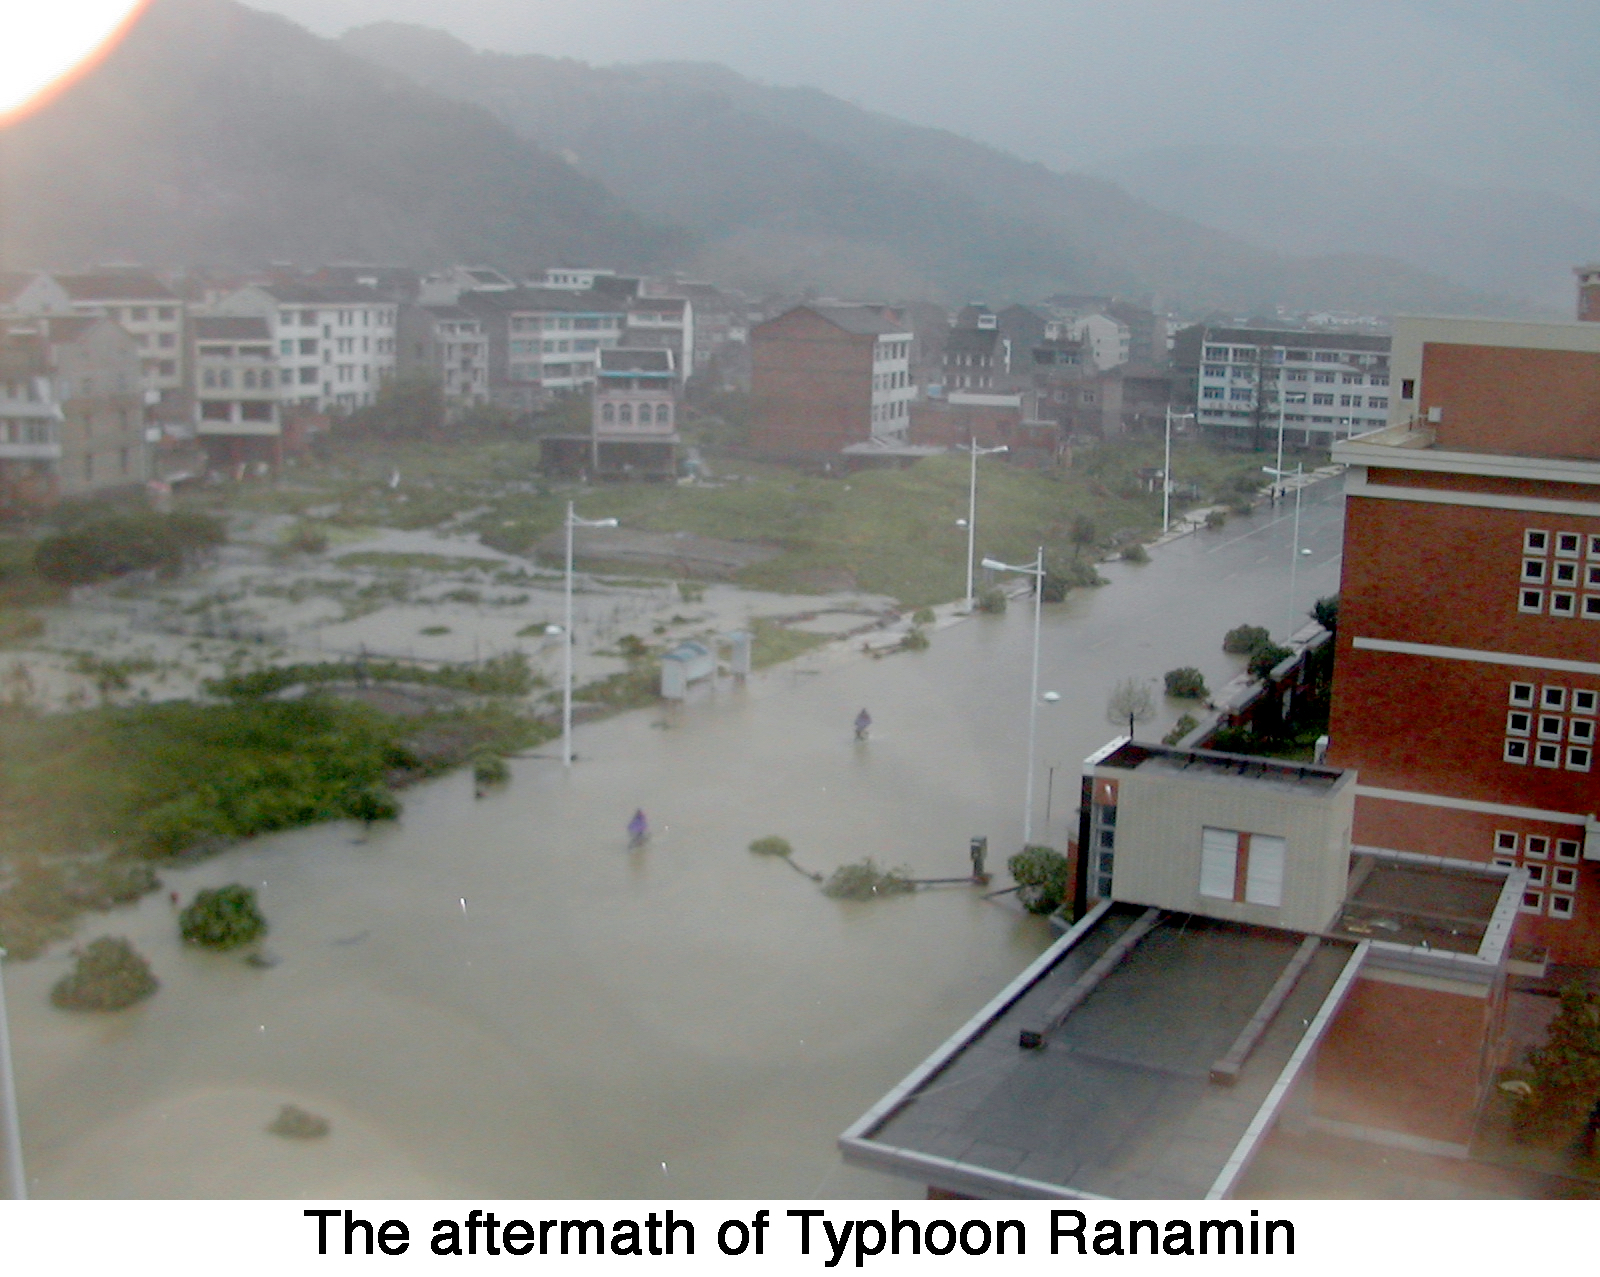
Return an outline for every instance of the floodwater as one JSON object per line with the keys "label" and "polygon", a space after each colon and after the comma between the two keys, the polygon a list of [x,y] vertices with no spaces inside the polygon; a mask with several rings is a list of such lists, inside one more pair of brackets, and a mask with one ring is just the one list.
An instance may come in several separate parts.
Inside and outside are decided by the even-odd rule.
{"label": "floodwater", "polygon": [[[841,1165],[833,1138],[1049,942],[1044,923],[962,885],[871,903],[834,902],[782,861],[750,855],[747,843],[767,833],[790,838],[798,865],[824,872],[867,856],[926,877],[966,872],[968,835],[988,834],[995,864],[1020,843],[1032,607],[1022,602],[1001,618],[979,617],[937,630],[930,650],[875,659],[835,647],[676,707],[634,713],[579,729],[570,774],[550,756],[515,761],[511,786],[478,802],[465,775],[408,791],[404,820],[362,842],[353,826],[320,827],[261,839],[164,879],[186,899],[200,886],[254,883],[272,925],[270,970],[181,948],[166,891],[87,922],[80,935],[127,934],[150,959],[164,987],[145,1005],[109,1016],[70,1016],[48,1006],[47,991],[69,962],[63,951],[6,970],[30,1188],[36,1196],[496,1197],[917,1196],[918,1186]],[[1080,759],[1113,734],[1104,706],[1114,683],[1192,663],[1218,688],[1237,668],[1219,649],[1222,632],[1243,621],[1290,632],[1314,598],[1337,589],[1341,507],[1337,481],[1307,488],[1300,536],[1311,555],[1292,556],[1292,504],[1167,544],[1144,566],[1110,565],[1111,586],[1045,609],[1041,686],[1062,698],[1040,709],[1035,838],[1065,840]],[[294,1142],[263,1130],[285,1102],[331,1119],[325,1139]],[[626,851],[625,825],[636,806],[647,810],[655,835],[644,851]],[[870,741],[854,742],[850,722],[864,705],[875,719]],[[1140,733],[1158,736],[1182,708],[1174,704]]]}

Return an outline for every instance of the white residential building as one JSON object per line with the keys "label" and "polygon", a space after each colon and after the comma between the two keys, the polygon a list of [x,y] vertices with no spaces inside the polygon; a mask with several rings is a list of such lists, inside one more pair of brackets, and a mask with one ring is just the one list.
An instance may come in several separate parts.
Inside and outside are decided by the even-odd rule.
{"label": "white residential building", "polygon": [[1094,313],[1073,320],[1051,325],[1047,330],[1046,339],[1059,339],[1063,337],[1081,342],[1089,353],[1094,367],[1102,371],[1119,366],[1129,361],[1132,341],[1130,326],[1104,313]]}
{"label": "white residential building", "polygon": [[54,276],[55,283],[69,295],[71,314],[98,315],[114,320],[132,335],[139,349],[146,418],[150,423],[177,424],[187,416],[187,371],[184,364],[186,306],[182,298],[148,272],[130,270]]}
{"label": "white residential building", "polygon": [[448,406],[458,408],[489,401],[489,340],[482,317],[458,305],[430,305],[403,308],[400,318],[399,343],[399,367],[403,373],[420,373],[437,381]]}
{"label": "white residential building", "polygon": [[382,384],[393,374],[397,358],[396,335],[398,305],[370,289],[358,287],[255,284],[237,290],[220,299],[212,309],[216,315],[253,316],[267,320],[279,375],[279,398],[284,407],[320,413],[347,413],[372,405]]}
{"label": "white residential building", "polygon": [[695,364],[695,321],[693,304],[688,299],[669,297],[636,297],[628,302],[625,332],[620,345],[636,349],[668,349],[674,352],[674,363],[681,379],[686,381],[693,373]]}
{"label": "white residential building", "polygon": [[871,404],[871,436],[873,440],[889,443],[904,443],[909,425],[910,406],[917,393],[910,370],[910,357],[915,334],[911,330],[886,332],[878,335],[874,344]]}

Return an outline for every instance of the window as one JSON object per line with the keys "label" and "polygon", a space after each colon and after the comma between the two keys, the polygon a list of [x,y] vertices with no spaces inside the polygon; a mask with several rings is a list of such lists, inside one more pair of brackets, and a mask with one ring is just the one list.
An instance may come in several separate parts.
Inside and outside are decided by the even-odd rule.
{"label": "window", "polygon": [[1518,849],[1519,841],[1519,835],[1512,831],[1497,831],[1495,835],[1495,847],[1496,851],[1509,853],[1515,855]]}
{"label": "window", "polygon": [[1595,723],[1593,719],[1573,718],[1568,721],[1567,728],[1568,739],[1588,745],[1594,741]]}
{"label": "window", "polygon": [[1312,396],[1312,405],[1332,406],[1334,401],[1334,395],[1325,393],[1314,393]]}
{"label": "window", "polygon": [[1567,703],[1567,689],[1559,686],[1547,685],[1543,687],[1540,703],[1541,708],[1558,711],[1564,711]]}
{"label": "window", "polygon": [[1249,835],[1245,896],[1246,903],[1276,907],[1282,905],[1285,852],[1286,846],[1284,838],[1262,835]]}
{"label": "window", "polygon": [[1576,839],[1557,839],[1555,846],[1555,855],[1558,860],[1567,861],[1576,861],[1579,856],[1580,845]]}
{"label": "window", "polygon": [[1549,768],[1559,768],[1561,760],[1561,753],[1560,746],[1552,743],[1538,743],[1534,749],[1534,766]]}
{"label": "window", "polygon": [[1316,372],[1313,376],[1314,382],[1321,384],[1333,384],[1336,380],[1335,374],[1328,372]]}
{"label": "window", "polygon": [[1555,552],[1558,557],[1577,557],[1580,551],[1581,541],[1580,535],[1576,533],[1561,532],[1556,534],[1556,543]]}
{"label": "window", "polygon": [[1381,409],[1386,410],[1390,404],[1387,396],[1368,396],[1367,405],[1370,409]]}
{"label": "window", "polygon": [[1219,386],[1207,386],[1202,388],[1202,398],[1210,400],[1220,400],[1224,398],[1224,388]]}
{"label": "window", "polygon": [[1524,539],[1524,552],[1532,554],[1546,554],[1549,547],[1549,534],[1541,530],[1525,530]]}
{"label": "window", "polygon": [[1519,911],[1525,913],[1539,914],[1543,912],[1543,893],[1535,891],[1525,891],[1522,896]]}
{"label": "window", "polygon": [[303,356],[309,355],[312,356],[316,355],[318,351],[318,343],[316,339],[301,339],[299,343],[299,353]]}
{"label": "window", "polygon": [[1521,711],[1511,711],[1507,717],[1507,734],[1515,736],[1525,737],[1530,735],[1531,729],[1531,715]]}
{"label": "window", "polygon": [[1592,756],[1592,750],[1586,746],[1570,746],[1567,751],[1566,769],[1580,772],[1588,772],[1591,766]]}
{"label": "window", "polygon": [[1550,614],[1570,617],[1576,615],[1576,596],[1570,593],[1552,592],[1550,599]]}
{"label": "window", "polygon": [[1576,585],[1578,578],[1578,563],[1559,561],[1552,564],[1552,581],[1559,585]]}
{"label": "window", "polygon": [[1593,689],[1573,689],[1572,694],[1571,712],[1575,714],[1594,714],[1600,695]]}
{"label": "window", "polygon": [[1526,741],[1511,739],[1504,741],[1503,761],[1516,764],[1525,764],[1528,760],[1528,745]]}
{"label": "window", "polygon": [[1523,559],[1521,580],[1530,583],[1542,583],[1545,579],[1546,561],[1541,558]]}
{"label": "window", "polygon": [[670,423],[670,407],[665,402],[657,405],[655,413],[655,417],[657,425],[665,425]]}
{"label": "window", "polygon": [[1576,887],[1577,872],[1575,869],[1558,867],[1553,870],[1552,879],[1553,883],[1556,887],[1570,890]]}
{"label": "window", "polygon": [[1550,916],[1554,918],[1569,919],[1573,916],[1574,908],[1574,901],[1571,896],[1553,895],[1550,901]]}
{"label": "window", "polygon": [[1583,602],[1583,610],[1582,615],[1587,619],[1600,619],[1600,595],[1585,595]]}
{"label": "window", "polygon": [[1238,835],[1235,831],[1205,827],[1202,834],[1202,854],[1200,892],[1201,896],[1232,901],[1236,898]]}
{"label": "window", "polygon": [[1364,378],[1359,374],[1355,374],[1345,373],[1342,378],[1342,383],[1346,385],[1364,385]]}
{"label": "window", "polygon": [[1512,682],[1510,686],[1510,703],[1514,705],[1531,707],[1534,703],[1535,688],[1532,683]]}
{"label": "window", "polygon": [[1282,904],[1286,841],[1281,837],[1205,827],[1202,832],[1201,895],[1213,898],[1276,907]]}
{"label": "window", "polygon": [[1541,886],[1545,884],[1547,875],[1546,866],[1542,864],[1530,864],[1525,867],[1530,885]]}
{"label": "window", "polygon": [[1519,612],[1537,614],[1543,612],[1543,592],[1538,590],[1531,590],[1523,589],[1519,595]]}

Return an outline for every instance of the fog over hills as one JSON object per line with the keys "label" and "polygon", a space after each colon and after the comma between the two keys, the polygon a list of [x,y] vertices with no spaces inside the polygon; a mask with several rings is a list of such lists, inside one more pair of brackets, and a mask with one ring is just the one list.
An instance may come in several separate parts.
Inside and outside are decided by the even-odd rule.
{"label": "fog over hills", "polygon": [[492,259],[516,266],[560,259],[603,259],[627,266],[652,266],[683,246],[676,236],[649,228],[600,184],[511,130],[480,108],[445,99],[278,18],[223,0],[157,0],[109,57],[60,97],[0,134],[5,198],[0,213],[0,249],[6,266],[75,267],[86,262],[137,261],[159,266],[256,264],[269,261],[392,260],[425,265],[464,259]]}
{"label": "fog over hills", "polygon": [[575,60],[478,52],[441,30],[381,22],[345,33],[342,45],[442,93],[482,104],[522,134],[561,151],[646,215],[688,227],[706,242],[696,266],[752,288],[811,286],[849,294],[1038,297],[1063,288],[1153,296],[1176,306],[1259,310],[1273,303],[1387,312],[1403,309],[1504,311],[1509,305],[1392,259],[1356,254],[1297,256],[1272,252],[1147,205],[1105,179],[1057,173],[943,130],[915,126],[814,90],[764,87],[717,65],[680,63],[597,69]]}
{"label": "fog over hills", "polygon": [[369,260],[431,266],[454,260],[491,261],[515,270],[576,261],[633,269],[682,267],[747,288],[946,300],[1037,298],[1059,290],[1116,292],[1190,310],[1260,311],[1276,304],[1385,314],[1403,310],[1515,312],[1517,305],[1374,252],[1284,252],[1153,206],[1103,177],[1059,173],[943,130],[916,126],[811,89],[766,87],[719,66],[678,62],[603,69],[572,60],[478,52],[443,31],[384,22],[329,40],[229,0],[155,0],[121,46],[66,93],[0,135],[6,196],[0,218],[2,264],[63,267],[118,260],[160,265]]}
{"label": "fog over hills", "polygon": [[1092,166],[1092,172],[1115,182],[1143,201],[1280,251],[1317,253],[1347,251],[1388,255],[1483,290],[1529,299],[1567,315],[1571,310],[1572,267],[1600,256],[1600,211],[1538,188],[1455,186],[1375,153],[1327,148],[1296,150],[1217,145],[1164,147],[1108,158]]}

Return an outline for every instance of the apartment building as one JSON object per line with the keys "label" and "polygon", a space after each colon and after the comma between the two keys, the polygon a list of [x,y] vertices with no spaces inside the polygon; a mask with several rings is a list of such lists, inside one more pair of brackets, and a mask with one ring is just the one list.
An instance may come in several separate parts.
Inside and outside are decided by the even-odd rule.
{"label": "apartment building", "polygon": [[416,373],[438,382],[449,411],[457,411],[489,401],[489,339],[482,316],[460,306],[443,304],[402,308],[399,319],[398,342],[398,366],[402,373]]}
{"label": "apartment building", "polygon": [[601,350],[619,346],[625,326],[626,303],[599,292],[567,288],[523,288],[462,291],[458,305],[481,321],[487,339],[490,398],[515,412],[534,412],[556,395],[588,393],[595,384]]}
{"label": "apartment building", "polygon": [[349,413],[373,404],[379,389],[396,368],[398,305],[369,287],[291,283],[250,284],[221,296],[209,309],[214,316],[257,317],[266,321],[278,371],[280,402],[285,409],[302,413]]}
{"label": "apartment building", "polygon": [[57,494],[62,453],[61,431],[63,412],[57,400],[45,344],[35,328],[6,326],[0,333],[0,513],[8,515],[27,512],[50,504]]}
{"label": "apartment building", "polygon": [[1180,384],[1193,404],[1200,430],[1220,440],[1260,448],[1275,440],[1281,424],[1286,440],[1298,445],[1326,447],[1337,441],[1382,427],[1387,421],[1392,402],[1389,336],[1230,327],[1195,326],[1178,333],[1173,358]]}
{"label": "apartment building", "polygon": [[682,297],[637,296],[627,302],[625,330],[619,344],[630,349],[662,349],[670,351],[679,376],[686,381],[695,372],[695,313],[692,301]]}
{"label": "apartment building", "polygon": [[1333,458],[1349,466],[1341,601],[1329,760],[1358,770],[1356,844],[1494,863],[1526,872],[1517,934],[1555,962],[1600,965],[1600,768],[1596,762],[1600,695],[1600,325],[1402,317],[1396,324],[1393,352],[1394,391],[1385,429],[1336,444]]}
{"label": "apartment building", "polygon": [[259,316],[196,316],[191,321],[193,348],[190,362],[194,372],[194,431],[211,465],[222,469],[253,461],[281,463],[283,439],[281,395],[293,385],[281,384],[281,371],[269,321]]}
{"label": "apartment building", "polygon": [[752,329],[752,384],[756,414],[751,445],[764,453],[797,459],[828,460],[850,445],[863,444],[891,447],[905,443],[911,404],[917,394],[909,373],[913,334],[900,313],[886,306],[817,303],[795,307]]}
{"label": "apartment building", "polygon": [[145,416],[150,424],[176,424],[188,419],[188,375],[184,364],[185,338],[185,302],[151,273],[133,270],[54,275],[54,282],[68,295],[70,312],[82,315],[102,315],[120,324],[134,339],[138,347]]}

